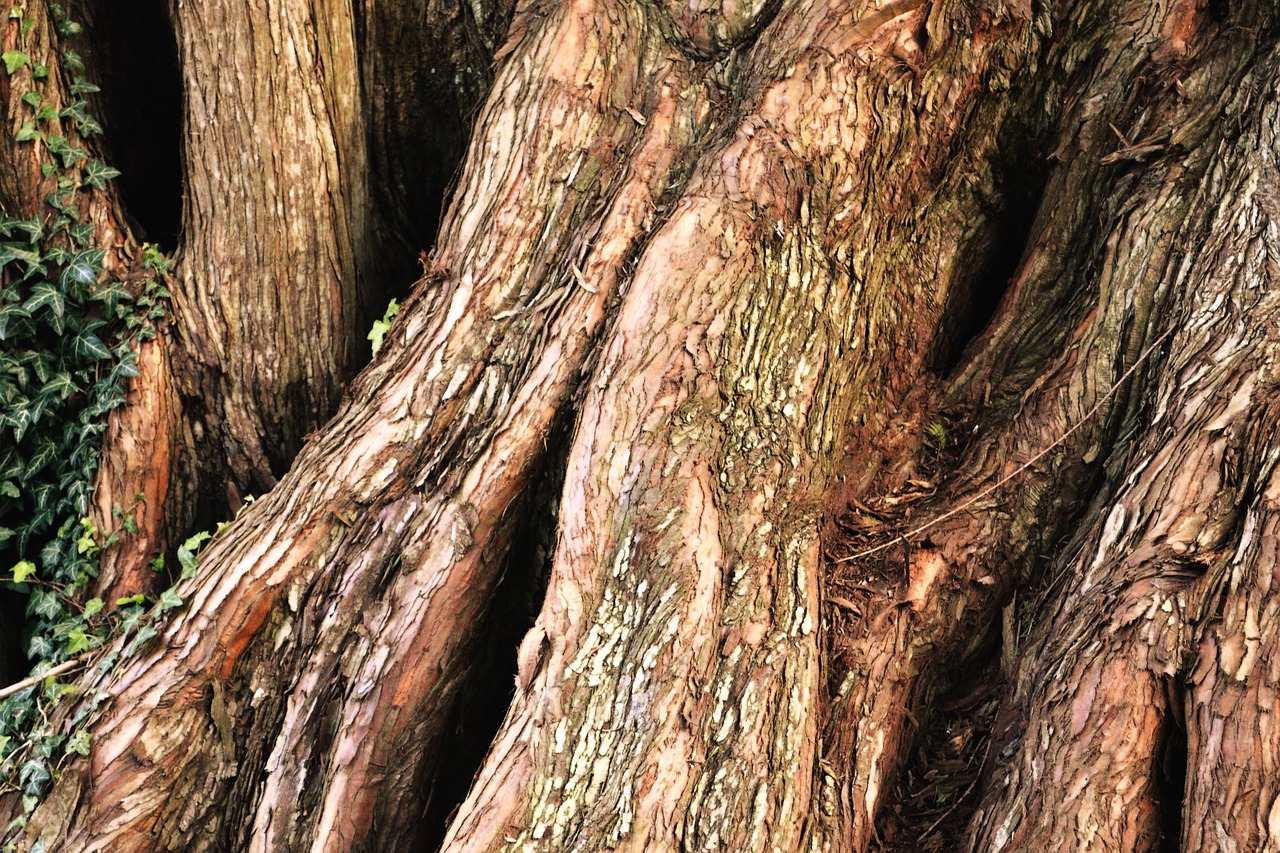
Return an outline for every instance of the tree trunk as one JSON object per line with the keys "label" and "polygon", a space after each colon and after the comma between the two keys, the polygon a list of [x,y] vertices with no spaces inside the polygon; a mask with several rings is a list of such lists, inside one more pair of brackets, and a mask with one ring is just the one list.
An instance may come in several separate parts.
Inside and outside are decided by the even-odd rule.
{"label": "tree trunk", "polygon": [[[1277,628],[1272,582],[1277,526],[1276,282],[1277,18],[1265,4],[973,2],[630,4],[609,0],[520,5],[501,44],[508,7],[310,3],[177,7],[186,94],[187,210],[176,276],[174,331],[140,356],[134,406],[113,424],[103,470],[127,456],[132,474],[98,486],[102,510],[141,480],[158,527],[181,529],[215,480],[234,506],[246,489],[272,488],[212,543],[158,642],[83,683],[107,692],[88,760],[68,763],[21,838],[77,850],[338,850],[873,849],[1280,849],[1280,791],[1274,780]],[[410,253],[424,215],[414,189],[446,182],[413,148],[446,151],[462,137],[417,124],[432,98],[457,115],[485,89],[487,49],[497,66],[425,271],[391,330],[387,351],[352,382],[335,417],[304,444],[300,433],[337,403],[381,246]],[[1001,697],[961,805],[937,820],[904,814],[895,838],[877,838],[903,804],[896,781],[954,693],[982,689]],[[508,701],[488,648],[508,620],[527,630],[514,653],[515,694],[466,795],[446,821],[453,722],[482,696]],[[456,83],[412,61],[412,21],[435,22]],[[38,167],[6,164],[5,198],[32,198]],[[505,584],[546,593],[521,623]],[[536,506],[561,470],[564,485],[551,509]],[[549,548],[545,571],[522,551],[532,540]],[[985,687],[974,674],[996,657],[1003,673]]]}

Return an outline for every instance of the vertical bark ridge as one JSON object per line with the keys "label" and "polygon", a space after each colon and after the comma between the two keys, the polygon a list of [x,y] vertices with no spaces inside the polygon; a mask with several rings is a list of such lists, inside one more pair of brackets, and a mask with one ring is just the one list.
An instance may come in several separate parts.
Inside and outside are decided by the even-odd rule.
{"label": "vertical bark ridge", "polygon": [[[921,6],[899,3],[889,15],[796,4],[781,11],[755,47],[764,55],[796,29],[812,33],[812,46],[779,65],[764,64],[742,89],[759,93],[729,140],[706,155],[672,217],[645,250],[590,382],[567,472],[557,552],[544,611],[522,645],[517,699],[474,789],[446,839],[445,849],[795,849],[803,843],[814,785],[823,678],[820,665],[818,528],[823,498],[855,410],[872,405],[872,392],[904,396],[930,348],[950,286],[969,272],[960,261],[970,241],[985,241],[991,200],[967,170],[984,171],[997,134],[965,134],[977,93],[990,81],[987,62],[998,56],[1028,61],[1033,42],[1022,22],[1003,20],[982,50],[956,37],[951,52],[925,58],[914,39],[927,23]],[[984,115],[998,127],[1004,111]]]}
{"label": "vertical bark ridge", "polygon": [[[1274,310],[1271,281],[1275,245],[1267,192],[1253,189],[1268,179],[1235,152],[1272,144],[1274,105],[1259,121],[1223,131],[1196,120],[1226,92],[1243,110],[1274,79],[1275,55],[1255,53],[1255,42],[1229,34],[1219,43],[1205,53],[1216,58],[1183,78],[1196,86],[1185,126],[1206,128],[1204,135],[1183,138],[1186,152],[1151,166],[1112,242],[1124,252],[1103,266],[1102,294],[1126,292],[1135,273],[1157,280],[1146,337],[1152,340],[1159,323],[1178,322],[1166,360],[1123,424],[1127,435],[1112,451],[1107,470],[1135,472],[1103,493],[1092,514],[1097,520],[1063,558],[1062,581],[1046,592],[1012,701],[1022,744],[1008,765],[997,770],[974,824],[974,849],[1066,850],[1084,843],[1140,850],[1161,844],[1157,800],[1161,732],[1182,703],[1167,704],[1161,684],[1170,681],[1179,692],[1190,670],[1188,725],[1213,719],[1214,711],[1198,684],[1212,678],[1213,616],[1198,635],[1193,614],[1248,612],[1247,596],[1226,595],[1218,585],[1227,562],[1266,574],[1269,557],[1259,561],[1241,545],[1244,506],[1264,524],[1269,512],[1253,492],[1271,476],[1274,429],[1253,424],[1274,422],[1273,405],[1254,396],[1277,343],[1268,328],[1250,329],[1245,318]],[[1228,795],[1232,818],[1208,808],[1194,820],[1184,811],[1183,844],[1216,823],[1211,842],[1262,850],[1274,786],[1260,781],[1243,800]],[[1236,670],[1237,688],[1254,694],[1254,708],[1275,704],[1274,690]],[[1215,774],[1188,766],[1188,802]],[[1182,222],[1171,253],[1157,222]],[[1190,737],[1216,741],[1197,727]],[[1258,628],[1242,632],[1258,643]]]}
{"label": "vertical bark ridge", "polygon": [[[447,708],[466,669],[471,633],[497,576],[511,521],[504,516],[542,452],[540,437],[571,389],[629,258],[658,214],[685,150],[699,139],[712,115],[704,90],[670,66],[649,22],[639,11],[610,3],[583,3],[516,21],[510,58],[497,79],[428,277],[396,323],[388,355],[365,372],[352,389],[353,402],[303,452],[290,475],[213,545],[188,593],[195,613],[169,628],[163,643],[113,677],[116,704],[101,722],[80,822],[69,842],[87,850],[217,847],[346,849],[358,844],[398,850],[419,832],[420,784]],[[621,75],[611,87],[584,86],[607,60]],[[168,779],[182,780],[168,796],[128,797]],[[145,725],[130,722],[145,707]]]}
{"label": "vertical bark ridge", "polygon": [[368,167],[359,97],[353,13],[347,1],[295,0],[268,7],[228,0],[224,2],[178,4],[175,15],[184,81],[186,203],[174,298],[182,357],[177,372],[196,447],[209,458],[197,463],[198,473],[224,486],[233,509],[243,494],[268,489],[287,466],[307,433],[335,409],[340,385],[349,375],[364,335],[355,326],[357,295],[369,260]]}
{"label": "vertical bark ridge", "polygon": [[[1107,166],[1125,162],[1132,149],[1107,157],[1118,145],[1108,123],[1146,131],[1197,120],[1214,107],[1212,100],[1191,103],[1172,119],[1167,100],[1150,103],[1150,89],[1142,85],[1149,56],[1168,40],[1161,21],[1138,15],[1122,36],[1098,22],[1110,21],[1107,11],[1085,6],[1072,12],[1072,30],[1055,25],[1062,46],[1046,64],[1050,68],[1089,69],[1090,73],[1045,76],[1069,81],[1067,92],[1049,93],[1044,102],[1074,104],[1061,120],[1060,166],[1045,191],[1055,208],[1046,207],[1009,295],[972,364],[961,372],[950,397],[988,398],[991,406],[977,421],[982,430],[938,503],[942,509],[967,506],[965,514],[939,523],[909,549],[905,572],[892,571],[903,549],[869,559],[844,577],[850,598],[864,606],[857,618],[833,609],[834,619],[853,625],[837,631],[836,656],[849,671],[832,677],[837,686],[825,764],[832,772],[824,808],[863,840],[910,720],[907,709],[926,700],[939,668],[964,655],[997,619],[1009,589],[1035,569],[1037,553],[1050,547],[1088,496],[1098,461],[1115,437],[1131,428],[1132,390],[1105,401],[1102,396],[1161,330],[1152,320],[1171,299],[1170,271],[1183,261],[1187,233],[1153,225],[1146,192],[1158,197],[1165,212],[1195,210],[1181,189],[1199,167],[1175,170],[1155,191],[1141,172],[1111,169],[1115,182],[1099,181],[1097,157]],[[1088,92],[1095,85],[1098,92],[1129,91],[1134,96],[1114,112],[1100,111]],[[1029,471],[1019,467],[1083,420],[1084,425]],[[1013,493],[984,495],[987,485],[1019,470]],[[1094,63],[1082,45],[1108,51],[1108,63]],[[1101,268],[1100,294],[1085,286]],[[1114,51],[1113,37],[1134,50]],[[851,759],[855,768],[842,775],[838,770]],[[1176,212],[1157,222],[1180,221]],[[1106,233],[1119,223],[1120,237]]]}

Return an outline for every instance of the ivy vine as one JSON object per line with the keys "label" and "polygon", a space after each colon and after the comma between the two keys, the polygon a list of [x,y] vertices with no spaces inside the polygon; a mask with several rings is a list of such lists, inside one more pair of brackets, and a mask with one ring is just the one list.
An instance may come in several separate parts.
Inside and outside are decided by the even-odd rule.
{"label": "ivy vine", "polygon": [[[104,190],[119,173],[80,144],[103,130],[90,113],[86,97],[99,89],[84,78],[82,57],[64,44],[82,31],[59,5],[48,6],[60,40],[58,70],[33,61],[25,46],[36,21],[17,5],[9,10],[9,26],[18,25],[19,47],[0,54],[11,88],[29,88],[19,96],[24,115],[15,136],[16,144],[44,147],[43,177],[51,181],[43,213],[22,219],[0,209],[0,585],[27,598],[26,653],[33,663],[31,684],[0,699],[0,792],[20,791],[26,813],[34,808],[66,754],[88,754],[89,737],[84,725],[100,697],[83,705],[71,724],[55,727],[50,721],[53,704],[74,687],[44,674],[67,670],[66,662],[105,646],[108,640],[133,633],[127,655],[156,633],[149,623],[156,615],[182,602],[171,590],[154,601],[139,594],[108,604],[84,594],[97,574],[99,552],[135,529],[127,507],[116,511],[117,531],[99,531],[88,517],[92,488],[108,412],[124,403],[127,380],[139,374],[133,345],[155,336],[153,323],[165,314],[167,261],[158,249],[144,244],[141,255],[142,282],[131,289],[104,270],[105,251],[96,245],[96,227],[81,214],[85,193]],[[197,536],[178,550],[184,576],[194,571]],[[53,74],[71,77],[64,104],[56,102]],[[96,664],[109,668],[116,661],[109,655]]]}

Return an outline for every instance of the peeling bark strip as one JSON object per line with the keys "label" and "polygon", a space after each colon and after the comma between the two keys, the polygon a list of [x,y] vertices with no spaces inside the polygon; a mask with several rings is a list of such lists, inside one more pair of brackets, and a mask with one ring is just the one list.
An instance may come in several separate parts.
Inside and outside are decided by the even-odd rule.
{"label": "peeling bark strip", "polygon": [[[517,522],[513,516],[554,418],[573,398],[576,412],[547,600],[519,650],[515,701],[445,839],[446,850],[866,850],[915,727],[1002,621],[1011,680],[966,845],[975,850],[1157,849],[1172,842],[1174,799],[1187,849],[1280,850],[1280,792],[1275,781],[1277,461],[1277,168],[1280,68],[1275,11],[1262,3],[918,2],[684,4],[581,0],[518,8],[427,273],[392,330],[389,350],[353,383],[348,401],[281,481],[210,547],[181,617],[112,679],[89,759],[66,770],[26,834],[73,850],[403,850],[421,847],[423,802]],[[274,477],[272,455],[334,387],[289,398],[292,380],[340,376],[368,213],[355,74],[372,30],[340,0],[291,1],[245,8],[180,6],[191,107],[187,145],[212,152],[194,171],[178,330],[203,365],[173,361],[186,399],[241,401],[249,414],[215,436],[230,484]],[[969,414],[957,467],[905,527],[940,518],[910,549],[824,564],[823,514],[838,501],[884,498],[913,481],[924,427],[944,406]],[[956,317],[1004,251],[1022,257],[996,316],[949,379],[928,374],[966,321]],[[235,362],[258,339],[227,306],[252,310],[277,292],[326,318],[261,316],[277,359]],[[247,244],[283,289],[211,265],[243,247],[221,229],[233,215],[244,230],[270,226],[281,239]],[[1048,177],[1026,245],[1001,246],[1022,180],[1037,186]],[[288,122],[250,108],[288,92]],[[211,62],[214,35],[233,45],[241,65]],[[164,444],[133,427],[120,432],[160,455]],[[382,151],[377,169],[405,175],[404,161]],[[1173,323],[1170,346],[1132,369]],[[232,184],[235,202],[219,210],[216,180]],[[275,206],[280,198],[311,214],[301,224]],[[314,133],[289,148],[290,121]]]}
{"label": "peeling bark strip", "polygon": [[[1274,671],[1257,669],[1276,648],[1275,602],[1268,598],[1275,566],[1276,461],[1280,456],[1279,411],[1272,389],[1280,337],[1273,319],[1277,310],[1277,212],[1272,190],[1280,117],[1274,98],[1255,100],[1280,82],[1280,51],[1228,30],[1214,46],[1214,61],[1188,74],[1192,104],[1222,98],[1242,122],[1230,129],[1204,121],[1200,135],[1183,139],[1188,152],[1146,181],[1113,239],[1115,289],[1140,266],[1172,309],[1152,313],[1152,323],[1178,318],[1168,357],[1146,397],[1145,427],[1122,458],[1127,477],[1113,482],[1062,569],[1073,581],[1045,603],[1029,642],[1012,703],[1025,718],[1019,751],[993,776],[993,789],[975,827],[974,849],[1059,850],[1085,843],[1131,850],[1161,849],[1160,809],[1181,805],[1183,849],[1280,850],[1280,826],[1272,818],[1280,788],[1268,767],[1275,745],[1269,722],[1280,707]],[[1174,727],[1186,729],[1185,790],[1162,793],[1176,802],[1161,802],[1162,750]],[[1181,218],[1177,252],[1153,253],[1152,236]],[[1168,215],[1175,204],[1186,218]]]}
{"label": "peeling bark strip", "polygon": [[[589,385],[568,469],[557,552],[544,610],[521,652],[529,666],[506,724],[445,842],[446,849],[797,849],[821,831],[812,814],[823,681],[819,635],[819,511],[854,412],[870,407],[876,393],[903,393],[929,353],[949,290],[967,277],[963,251],[976,240],[991,205],[938,156],[944,151],[974,169],[989,159],[1003,113],[999,105],[982,115],[992,133],[965,136],[957,131],[974,119],[983,80],[956,78],[954,69],[985,68],[989,58],[1029,54],[1028,32],[1016,24],[974,56],[962,38],[915,73],[897,67],[895,49],[923,63],[915,40],[927,21],[918,5],[903,4],[865,24],[856,13],[797,5],[768,28],[752,51],[771,58],[798,28],[813,36],[809,50],[760,66],[741,89],[761,92],[727,144],[706,154],[670,219],[645,250]],[[915,286],[927,274],[934,288]]]}
{"label": "peeling bark strip", "polygon": [[215,472],[229,471],[228,487],[243,493],[269,488],[301,445],[303,434],[336,405],[339,388],[363,345],[363,330],[355,327],[357,294],[370,259],[368,161],[359,95],[353,12],[347,0],[284,0],[267,5],[226,0],[178,3],[174,17],[184,78],[185,208],[175,301],[178,335],[187,359],[179,374],[183,395],[197,398],[208,412],[192,426],[198,446],[213,446]]}
{"label": "peeling bark strip", "polygon": [[[301,455],[292,474],[210,550],[192,597],[201,614],[172,627],[162,646],[118,676],[119,692],[99,730],[89,794],[73,840],[83,849],[147,849],[156,844],[199,850],[227,844],[265,849],[347,849],[378,824],[377,842],[393,849],[417,832],[412,800],[465,663],[469,635],[493,584],[510,524],[503,516],[541,450],[540,437],[573,381],[624,262],[652,219],[683,148],[692,142],[710,114],[698,86],[665,70],[653,29],[639,11],[579,4],[528,28],[497,81],[463,180],[463,190],[445,225],[433,276],[396,325],[394,358],[376,364],[352,392],[356,400]],[[616,67],[658,69],[656,76],[623,76],[610,88],[582,86],[621,55],[635,58]],[[288,674],[289,690],[269,689],[269,673]],[[128,797],[155,785],[173,795]],[[649,114],[640,127],[626,108]],[[146,707],[146,722],[136,727],[133,713]],[[624,176],[618,152],[632,153]],[[174,681],[173,665],[190,674]]]}

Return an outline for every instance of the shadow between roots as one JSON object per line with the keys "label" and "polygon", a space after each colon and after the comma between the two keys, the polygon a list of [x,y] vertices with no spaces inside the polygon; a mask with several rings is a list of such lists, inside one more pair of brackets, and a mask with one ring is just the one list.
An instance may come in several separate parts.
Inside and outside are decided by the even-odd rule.
{"label": "shadow between roots", "polygon": [[440,754],[423,787],[425,805],[420,836],[422,849],[438,849],[456,810],[466,796],[503,721],[514,694],[517,647],[541,611],[553,557],[560,502],[576,410],[566,404],[548,434],[546,458],[512,511],[518,514],[517,526],[501,579],[480,627],[471,658],[472,663],[445,727]]}

